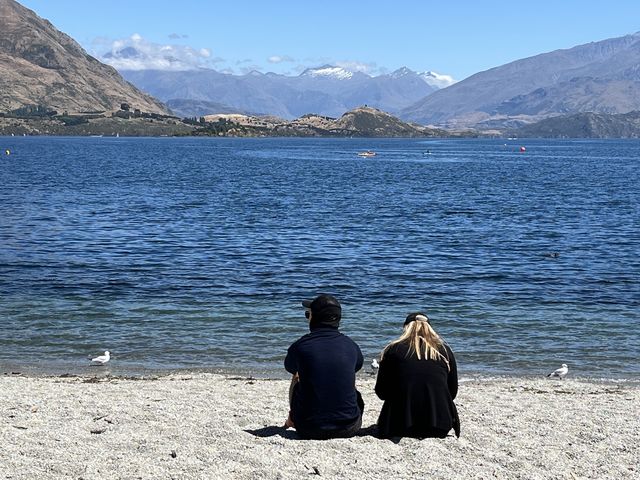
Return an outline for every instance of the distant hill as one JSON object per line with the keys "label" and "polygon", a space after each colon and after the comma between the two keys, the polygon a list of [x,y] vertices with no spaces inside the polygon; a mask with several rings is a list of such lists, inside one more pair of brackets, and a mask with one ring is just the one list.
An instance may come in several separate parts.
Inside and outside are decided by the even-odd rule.
{"label": "distant hill", "polygon": [[349,131],[357,132],[357,136],[370,137],[406,137],[439,136],[447,133],[444,132],[406,123],[395,117],[385,112],[369,107],[360,107],[345,113],[336,122],[336,128]]}
{"label": "distant hill", "polygon": [[[318,68],[306,70],[298,76],[288,76],[271,73],[264,74],[256,71],[243,75],[221,73],[211,69],[182,71],[146,70],[120,70],[123,76],[144,91],[171,105],[181,104],[180,112],[190,116],[202,114],[201,108],[189,109],[187,101],[210,102],[238,111],[275,115],[283,118],[292,119],[311,112],[328,116],[336,117],[357,106],[367,104],[385,111],[397,112],[437,90],[440,86],[452,82],[452,78],[431,72],[419,73],[403,68],[392,73],[373,77],[360,72],[353,72],[336,66],[326,65]],[[135,54],[130,47],[121,54],[130,56]],[[214,109],[206,113],[220,113]]]}
{"label": "distant hill", "polygon": [[168,113],[167,109],[157,100],[141,92],[122,78],[115,69],[100,62],[86,53],[73,39],[58,30],[50,23],[13,0],[0,0],[0,92],[0,112],[8,112],[30,106],[40,106],[44,111],[53,110],[60,112],[115,111],[124,103],[130,104],[131,108],[158,114]]}
{"label": "distant hill", "polygon": [[502,122],[510,123],[515,117],[520,124],[536,121],[549,116],[582,112],[611,113],[624,113],[640,109],[640,33],[591,43],[564,50],[559,50],[520,60],[476,74],[449,87],[436,92],[400,112],[400,118],[425,124],[483,127],[490,124],[493,129]]}
{"label": "distant hill", "polygon": [[337,118],[328,117],[314,114],[308,114],[293,120],[288,120],[275,117],[266,117],[231,114],[217,114],[204,117],[209,124],[217,124],[221,122],[232,122],[238,126],[235,130],[235,134],[247,136],[308,136],[331,137],[443,137],[450,136],[449,132],[406,123],[387,113],[371,107],[358,107]]}
{"label": "distant hill", "polygon": [[636,111],[623,114],[610,114],[582,113],[564,116],[559,116],[542,120],[533,124],[527,125],[515,130],[511,134],[526,138],[640,138],[640,112]]}

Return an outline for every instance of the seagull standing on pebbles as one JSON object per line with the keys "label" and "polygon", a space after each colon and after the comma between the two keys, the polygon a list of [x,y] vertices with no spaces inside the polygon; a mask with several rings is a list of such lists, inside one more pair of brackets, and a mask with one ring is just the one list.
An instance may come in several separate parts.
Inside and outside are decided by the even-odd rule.
{"label": "seagull standing on pebbles", "polygon": [[549,377],[559,377],[560,379],[564,379],[568,372],[568,368],[567,364],[562,364],[560,368],[557,369],[551,373],[546,376]]}
{"label": "seagull standing on pebbles", "polygon": [[371,368],[374,372],[375,371],[379,368],[379,364],[375,358],[374,358],[371,363]]}
{"label": "seagull standing on pebbles", "polygon": [[110,352],[105,350],[104,355],[93,358],[91,360],[92,363],[97,364],[103,365],[110,361]]}

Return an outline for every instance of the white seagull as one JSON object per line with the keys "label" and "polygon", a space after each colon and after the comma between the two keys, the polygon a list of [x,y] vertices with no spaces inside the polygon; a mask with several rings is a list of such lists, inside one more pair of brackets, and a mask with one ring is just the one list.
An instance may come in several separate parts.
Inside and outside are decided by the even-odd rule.
{"label": "white seagull", "polygon": [[379,364],[375,358],[374,358],[371,363],[371,369],[375,371],[376,370],[379,368]]}
{"label": "white seagull", "polygon": [[551,373],[546,376],[549,377],[559,377],[560,379],[564,379],[568,372],[568,368],[567,364],[562,364],[560,368],[557,369]]}
{"label": "white seagull", "polygon": [[104,365],[105,364],[110,361],[110,352],[105,350],[104,355],[93,358],[91,360],[92,363]]}

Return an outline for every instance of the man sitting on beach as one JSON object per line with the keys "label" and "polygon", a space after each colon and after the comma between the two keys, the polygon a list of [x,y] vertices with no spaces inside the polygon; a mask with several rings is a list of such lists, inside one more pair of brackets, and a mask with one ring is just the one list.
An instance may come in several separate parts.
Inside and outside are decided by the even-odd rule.
{"label": "man sitting on beach", "polygon": [[355,387],[355,373],[363,366],[363,356],[359,347],[353,340],[339,332],[338,328],[341,317],[341,305],[332,295],[320,295],[312,301],[301,302],[306,309],[305,314],[309,321],[310,333],[302,337],[290,346],[284,364],[286,370],[293,375],[290,393],[290,413],[284,427],[294,427],[302,438],[317,439],[342,438],[350,437],[356,434],[361,426],[364,403],[360,394]]}

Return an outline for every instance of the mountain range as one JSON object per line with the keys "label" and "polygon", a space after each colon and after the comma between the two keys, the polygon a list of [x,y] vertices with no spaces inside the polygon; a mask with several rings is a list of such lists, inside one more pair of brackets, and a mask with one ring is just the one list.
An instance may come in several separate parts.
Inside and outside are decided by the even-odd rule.
{"label": "mountain range", "polygon": [[525,124],[552,116],[585,112],[616,114],[640,110],[640,33],[638,33],[546,53],[509,63],[474,75],[424,98],[400,112],[400,118],[425,124],[434,124],[451,127],[467,126],[496,128],[502,125]]}
{"label": "mountain range", "polygon": [[[308,113],[336,117],[358,106],[369,105],[394,114],[437,90],[442,86],[454,82],[449,77],[430,72],[418,73],[404,67],[389,74],[373,76],[330,65],[320,67],[307,69],[298,76],[291,76],[253,71],[244,75],[234,75],[209,69],[178,71],[156,70],[120,70],[123,76],[139,88],[168,104],[176,114],[183,116],[194,116],[206,113],[216,113],[220,110],[205,112],[199,107],[214,104],[226,111],[248,112],[273,115],[288,119],[296,118]],[[104,58],[106,62],[122,55],[129,57],[142,54],[129,47]]]}
{"label": "mountain range", "polygon": [[640,138],[640,111],[634,111],[623,114],[581,113],[547,118],[535,123],[523,126],[510,133],[523,138]]}
{"label": "mountain range", "polygon": [[29,106],[40,107],[48,111],[66,112],[109,111],[119,110],[123,103],[146,112],[162,114],[168,113],[167,108],[157,100],[141,92],[123,79],[115,69],[90,56],[71,38],[58,30],[50,23],[13,0],[0,0],[0,73],[0,111],[8,112]]}
{"label": "mountain range", "polygon": [[[221,111],[238,111],[278,115],[289,119],[312,112],[336,117],[358,105],[370,105],[395,114],[406,121],[458,129],[503,130],[533,123],[549,117],[586,112],[617,114],[640,110],[640,33],[637,33],[533,56],[484,71],[456,83],[449,78],[431,72],[419,73],[403,68],[389,74],[375,77],[329,65],[307,70],[295,77],[255,72],[240,76],[220,73],[212,70],[184,71],[180,72],[152,70],[122,71],[123,76],[142,89],[168,103],[178,113],[203,114],[205,109],[194,109],[192,102],[214,102]],[[140,55],[129,47],[116,55]]]}
{"label": "mountain range", "polygon": [[[389,112],[407,122],[459,130],[471,127],[481,131],[513,133],[518,127],[531,126],[524,134],[605,136],[636,136],[637,113],[640,109],[640,33],[633,34],[533,56],[484,71],[456,83],[449,76],[401,68],[389,74],[373,76],[332,65],[308,69],[295,77],[254,71],[244,75],[234,75],[209,69],[185,70],[124,70],[120,72],[89,55],[71,38],[14,0],[0,0],[0,117],[61,115],[63,124],[92,121],[98,116],[154,120],[173,111],[183,117],[199,117],[216,113],[277,116],[289,120],[308,116],[337,118],[362,105]],[[131,46],[103,56],[103,60],[134,59],[144,54]],[[393,136],[404,130],[403,126],[393,129]],[[75,114],[83,118],[70,119]],[[384,133],[378,127],[376,135]]]}

